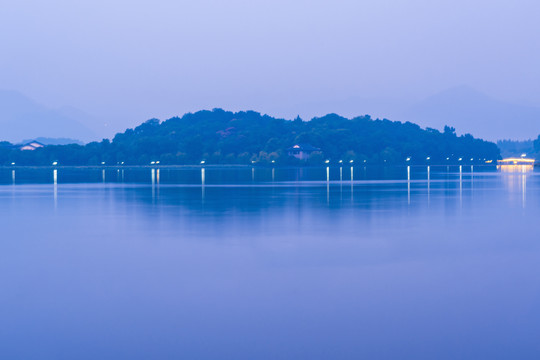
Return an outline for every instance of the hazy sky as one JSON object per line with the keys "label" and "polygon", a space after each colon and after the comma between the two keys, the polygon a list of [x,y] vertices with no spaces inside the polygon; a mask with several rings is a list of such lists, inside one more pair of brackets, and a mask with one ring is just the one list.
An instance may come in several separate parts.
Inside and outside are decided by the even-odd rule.
{"label": "hazy sky", "polygon": [[292,0],[250,1],[104,1],[100,0],[84,1],[61,0],[39,1],[2,0],[0,4],[0,41],[2,48],[0,59],[0,88],[19,91],[48,106],[70,105],[81,109],[108,123],[116,129],[132,126],[150,117],[164,118],[203,108],[252,109],[280,116],[291,117],[312,104],[357,98],[414,101],[456,85],[467,85],[500,99],[523,104],[540,105],[540,47],[537,42],[540,31],[540,1],[455,0],[297,1]]}

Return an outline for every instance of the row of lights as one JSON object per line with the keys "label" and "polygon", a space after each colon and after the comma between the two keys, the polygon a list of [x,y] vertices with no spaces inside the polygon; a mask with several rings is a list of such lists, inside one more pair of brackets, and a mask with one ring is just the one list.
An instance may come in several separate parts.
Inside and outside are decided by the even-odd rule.
{"label": "row of lights", "polygon": [[[161,161],[153,161],[149,163],[152,165],[159,165]],[[56,161],[51,164],[54,166],[58,166],[58,161],[57,163]],[[407,156],[406,161],[409,162],[412,158]],[[330,160],[326,159],[325,161],[326,165],[330,163]],[[203,160],[199,162],[201,165],[205,164],[205,160]],[[429,161],[432,158],[428,156],[427,158],[425,159]],[[338,163],[342,164],[344,160],[339,160]],[[116,164],[124,165],[124,162],[120,162]],[[527,155],[522,153],[521,157],[525,157]],[[457,161],[461,161],[464,159],[460,157]],[[101,162],[101,165],[106,165],[106,162]],[[17,163],[13,162],[11,164],[12,166],[17,165],[15,164]],[[349,163],[354,163],[354,160],[350,160]],[[252,164],[257,163],[253,159]],[[449,156],[448,158],[447,156],[446,161],[450,160]],[[471,158],[470,161],[474,161],[474,158]],[[271,163],[275,163],[275,160],[272,160]],[[367,160],[363,160],[364,163],[367,163]],[[482,160],[486,161],[486,157]],[[478,159],[479,161],[482,159]]]}

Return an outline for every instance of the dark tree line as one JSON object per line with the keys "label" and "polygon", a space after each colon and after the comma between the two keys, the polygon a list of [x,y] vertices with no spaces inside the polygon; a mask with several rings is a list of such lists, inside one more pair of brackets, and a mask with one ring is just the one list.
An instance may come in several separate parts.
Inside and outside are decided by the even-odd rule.
{"label": "dark tree line", "polygon": [[288,156],[286,149],[297,143],[307,143],[322,149],[322,154],[315,154],[308,160],[307,164],[322,164],[324,160],[365,161],[372,163],[402,163],[410,156],[410,163],[426,163],[429,156],[431,163],[456,163],[460,161],[477,163],[500,158],[500,153],[497,144],[474,138],[470,135],[457,136],[453,128],[445,127],[443,132],[433,129],[422,129],[417,124],[375,119],[365,116],[348,119],[332,114],[306,121],[278,119],[252,111],[232,113],[217,108],[211,111],[201,111],[163,121],[151,119],[136,127],[117,134],[111,141],[107,139],[83,145],[52,145],[32,151],[21,151],[11,147],[9,143],[0,143],[0,164],[8,165],[14,162],[18,165],[49,165],[56,160],[61,165],[98,165],[102,164],[147,165],[156,160],[165,165],[199,164],[203,160],[208,164],[249,164],[253,162],[263,164],[273,161],[279,164],[294,165],[303,164],[298,160]]}

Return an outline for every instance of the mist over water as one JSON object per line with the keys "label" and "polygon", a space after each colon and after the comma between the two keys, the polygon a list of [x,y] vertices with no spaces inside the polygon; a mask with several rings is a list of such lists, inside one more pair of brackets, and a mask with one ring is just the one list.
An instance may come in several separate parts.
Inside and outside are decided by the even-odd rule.
{"label": "mist over water", "polygon": [[539,269],[540,247],[534,235],[539,214],[540,179],[537,172],[497,172],[495,167],[405,167],[344,167],[323,168],[196,168],[179,170],[170,168],[42,169],[0,169],[0,224],[3,236],[0,245],[0,339],[0,353],[4,358],[109,359],[128,358],[261,359],[440,358],[536,359],[540,351],[536,336],[540,328],[538,302],[540,287],[536,274]]}

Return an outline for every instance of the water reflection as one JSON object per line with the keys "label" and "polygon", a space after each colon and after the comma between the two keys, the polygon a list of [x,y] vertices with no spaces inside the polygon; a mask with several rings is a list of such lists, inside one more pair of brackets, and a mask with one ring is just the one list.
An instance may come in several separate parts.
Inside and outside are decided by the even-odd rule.
{"label": "water reflection", "polygon": [[53,192],[55,208],[56,208],[58,199],[58,171],[59,170],[55,169],[53,171]]}
{"label": "water reflection", "polygon": [[[2,335],[2,358],[55,358],[86,359],[190,358],[281,359],[285,348],[296,359],[315,359],[329,353],[333,359],[434,359],[442,351],[450,358],[535,358],[538,346],[534,335],[540,332],[540,310],[533,304],[540,294],[535,273],[540,270],[540,244],[535,239],[540,203],[528,200],[540,197],[540,178],[531,172],[501,173],[473,168],[475,199],[469,191],[463,193],[463,208],[459,211],[457,191],[463,187],[463,171],[454,166],[448,175],[444,166],[380,168],[369,168],[354,179],[352,166],[350,186],[331,180],[326,168],[278,169],[280,182],[272,183],[271,168],[257,168],[257,180],[253,176],[254,168],[237,169],[193,168],[181,171],[158,169],[125,170],[128,184],[115,183],[125,171],[109,172],[106,185],[102,184],[102,169],[96,168],[81,174],[66,168],[39,171],[17,168],[17,186],[8,186],[14,180],[12,169],[1,171],[0,204],[3,240],[0,244],[0,309],[4,331]],[[55,212],[51,199],[51,181],[55,188]],[[70,346],[58,345],[58,339],[68,339]],[[43,185],[25,186],[31,178]],[[411,187],[415,185],[415,201],[411,203]],[[91,349],[89,356],[80,356],[83,349]],[[426,355],[426,343],[435,344]]]}
{"label": "water reflection", "polygon": [[534,166],[531,164],[516,165],[512,164],[507,164],[509,165],[497,165],[497,169],[502,172],[513,173],[517,173],[521,172],[522,173],[529,172],[534,170]]}
{"label": "water reflection", "polygon": [[462,165],[460,165],[459,168],[459,193],[460,207],[462,207],[463,203],[463,176]]}
{"label": "water reflection", "polygon": [[430,170],[430,166],[427,166],[427,188],[428,204],[429,206],[430,200],[430,190],[431,180],[430,175],[431,177]]}
{"label": "water reflection", "polygon": [[156,169],[152,168],[151,171],[151,179],[152,199],[154,200],[158,198],[159,198],[159,193],[160,173],[160,169]]}
{"label": "water reflection", "polygon": [[411,189],[411,183],[410,170],[410,166],[407,166],[407,189],[408,203],[410,206],[411,198],[411,193],[410,195]]}
{"label": "water reflection", "polygon": [[201,168],[201,197],[204,202],[205,196],[205,188],[206,180],[205,167]]}
{"label": "water reflection", "polygon": [[522,207],[525,208],[526,202],[526,181],[527,177],[524,173],[522,176],[521,174],[522,182]]}
{"label": "water reflection", "polygon": [[532,165],[498,165],[497,168],[502,174],[504,180],[509,191],[510,199],[516,192],[520,192],[521,196],[521,203],[523,209],[526,205],[527,179],[529,174],[535,169]]}

